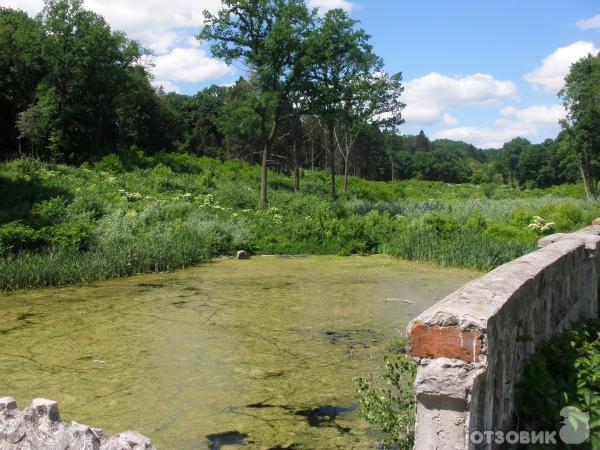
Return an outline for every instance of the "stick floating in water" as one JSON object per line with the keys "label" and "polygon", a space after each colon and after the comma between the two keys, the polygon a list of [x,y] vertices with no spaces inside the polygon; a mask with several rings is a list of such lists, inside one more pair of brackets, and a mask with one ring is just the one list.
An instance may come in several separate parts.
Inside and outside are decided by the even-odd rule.
{"label": "stick floating in water", "polygon": [[392,298],[388,298],[383,301],[390,302],[402,302],[411,304],[415,304],[415,302],[407,299]]}

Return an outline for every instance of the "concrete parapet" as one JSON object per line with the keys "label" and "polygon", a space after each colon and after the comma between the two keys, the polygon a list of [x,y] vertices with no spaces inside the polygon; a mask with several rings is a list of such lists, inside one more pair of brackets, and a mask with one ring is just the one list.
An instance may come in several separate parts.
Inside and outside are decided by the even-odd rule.
{"label": "concrete parapet", "polygon": [[490,444],[470,444],[468,437],[472,431],[510,431],[516,428],[515,387],[520,378],[523,363],[538,343],[565,330],[575,322],[598,317],[598,285],[600,270],[600,221],[576,233],[548,235],[539,241],[539,249],[499,267],[466,285],[428,309],[411,322],[408,327],[409,350],[419,363],[415,387],[417,406],[417,419],[415,448],[419,450],[442,449],[482,449],[501,448]]}

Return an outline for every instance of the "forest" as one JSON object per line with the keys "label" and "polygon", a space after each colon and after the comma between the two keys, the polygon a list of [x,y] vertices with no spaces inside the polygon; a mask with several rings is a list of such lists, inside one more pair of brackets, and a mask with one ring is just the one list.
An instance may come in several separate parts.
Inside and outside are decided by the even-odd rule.
{"label": "forest", "polygon": [[[227,61],[243,61],[248,73],[231,86],[210,86],[193,95],[177,94],[152,85],[152,52],[121,32],[112,30],[102,17],[84,8],[80,0],[49,0],[40,16],[30,17],[23,11],[0,8],[0,158],[7,160],[24,156],[73,165],[96,162],[113,153],[127,160],[127,155],[141,149],[149,155],[163,151],[242,161],[262,166],[260,206],[267,204],[266,168],[293,177],[295,190],[300,190],[304,171],[329,169],[331,177],[344,176],[343,191],[348,191],[347,175],[380,181],[415,179],[455,183],[508,184],[521,189],[546,187],[583,180],[588,198],[595,198],[598,175],[597,115],[564,123],[561,134],[536,145],[519,136],[498,149],[479,149],[467,143],[447,140],[429,140],[423,131],[415,136],[401,134],[402,114],[402,74],[385,74],[382,60],[374,53],[367,32],[343,10],[332,10],[320,18],[302,2],[234,2],[218,17],[207,13],[205,25],[197,37],[210,44],[213,55]],[[597,90],[598,56],[590,55],[585,64],[595,68],[587,90]],[[561,92],[566,106],[575,104],[578,86]],[[256,30],[246,27],[249,17],[259,17],[266,25]],[[335,182],[331,182],[331,194],[335,199]]]}

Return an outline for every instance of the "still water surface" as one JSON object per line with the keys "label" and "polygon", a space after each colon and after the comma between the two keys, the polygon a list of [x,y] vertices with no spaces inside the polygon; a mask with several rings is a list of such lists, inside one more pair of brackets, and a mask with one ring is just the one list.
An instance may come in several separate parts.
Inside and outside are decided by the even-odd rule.
{"label": "still water surface", "polygon": [[[102,427],[111,434],[131,428],[151,438],[159,449],[237,448],[232,444],[245,444],[247,448],[363,449],[376,447],[376,434],[354,414],[353,377],[379,371],[387,342],[403,333],[407,322],[427,307],[480,274],[473,272],[395,260],[384,256],[362,257],[320,257],[298,258],[256,257],[250,260],[221,260],[173,273],[146,275],[74,287],[41,290],[0,296],[0,395],[14,396],[22,408],[36,396],[58,400],[63,418]],[[408,299],[412,303],[388,299]]]}

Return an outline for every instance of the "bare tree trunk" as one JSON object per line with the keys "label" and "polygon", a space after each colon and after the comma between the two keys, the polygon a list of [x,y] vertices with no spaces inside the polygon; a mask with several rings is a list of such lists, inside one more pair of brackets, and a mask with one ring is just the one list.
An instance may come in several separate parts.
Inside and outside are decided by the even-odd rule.
{"label": "bare tree trunk", "polygon": [[391,179],[392,183],[395,182],[395,163],[393,158],[390,154],[391,172]]}
{"label": "bare tree trunk", "polygon": [[272,125],[270,133],[265,142],[262,155],[261,176],[259,208],[264,209],[267,203],[268,199],[267,194],[268,160],[269,156],[276,130],[277,124],[277,119],[275,118]]}
{"label": "bare tree trunk", "polygon": [[331,178],[331,196],[334,201],[337,197],[336,189],[335,172],[335,157],[334,134],[334,129],[335,125],[333,121],[328,122],[329,144],[329,150]]}
{"label": "bare tree trunk", "polygon": [[300,190],[300,170],[298,160],[297,143],[296,139],[296,135],[294,135],[293,149],[294,179],[294,192],[299,192]]}
{"label": "bare tree trunk", "polygon": [[348,187],[349,167],[349,159],[347,156],[344,160],[344,193],[347,193],[348,191]]}
{"label": "bare tree trunk", "polygon": [[587,200],[591,200],[592,196],[590,187],[590,181],[586,172],[583,165],[583,161],[581,161],[580,164],[580,170],[586,195]]}

